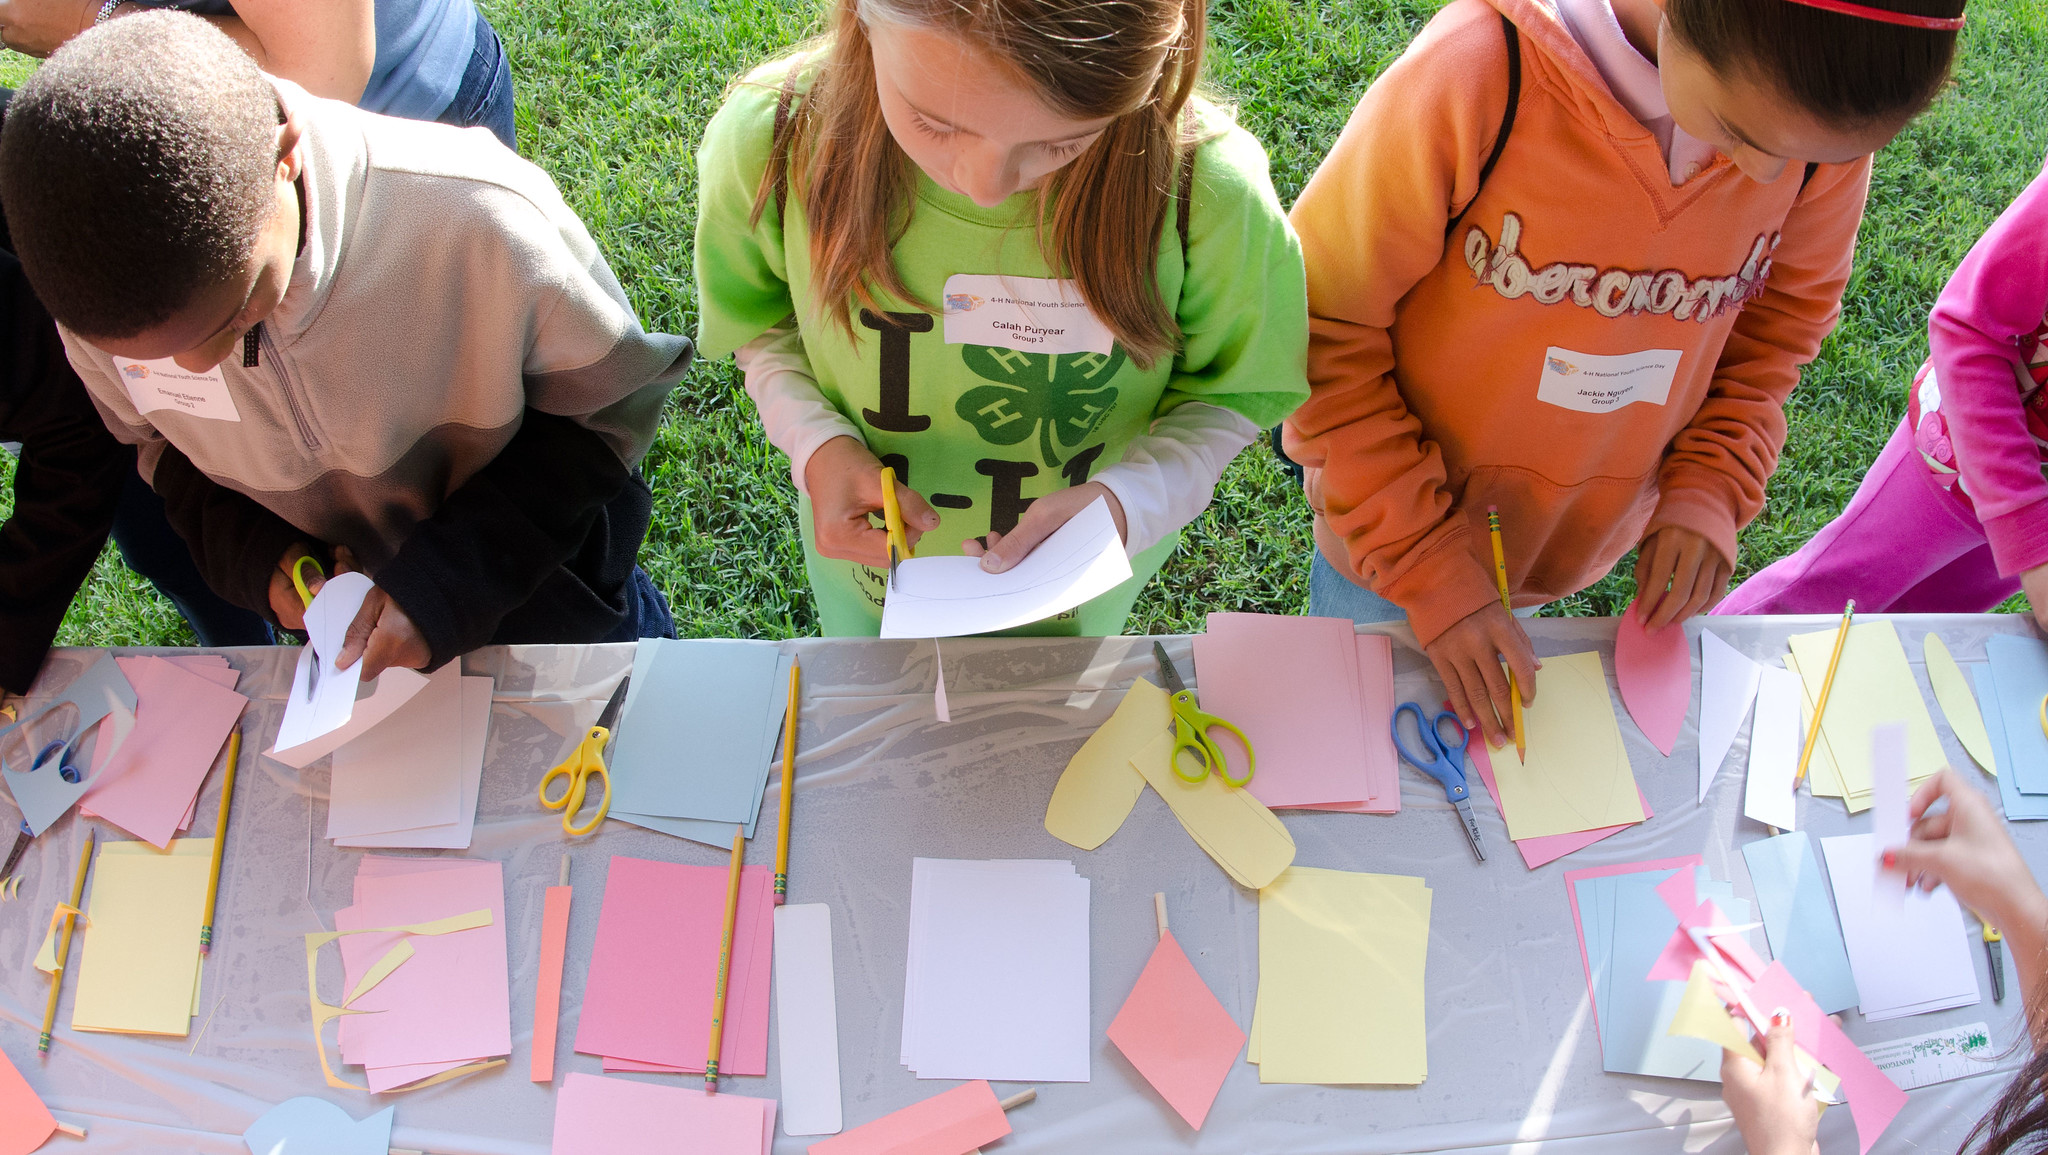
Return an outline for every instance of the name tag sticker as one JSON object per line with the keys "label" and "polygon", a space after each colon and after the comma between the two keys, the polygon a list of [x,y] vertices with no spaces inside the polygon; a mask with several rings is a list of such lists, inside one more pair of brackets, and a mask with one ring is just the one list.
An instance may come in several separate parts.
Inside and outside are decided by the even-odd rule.
{"label": "name tag sticker", "polygon": [[146,414],[160,410],[171,410],[198,418],[239,422],[239,414],[218,366],[200,374],[181,368],[171,358],[143,361],[112,358],[114,367],[139,413]]}
{"label": "name tag sticker", "polygon": [[1540,401],[1587,413],[1608,413],[1640,401],[1660,405],[1666,402],[1681,361],[1682,350],[1650,350],[1618,355],[1594,355],[1551,346],[1546,351],[1537,393]]}
{"label": "name tag sticker", "polygon": [[1113,351],[1114,336],[1086,304],[1074,282],[1066,280],[985,275],[955,274],[947,279],[944,289],[944,338],[947,344],[970,344],[1049,354],[1072,354],[1090,352],[1107,356]]}

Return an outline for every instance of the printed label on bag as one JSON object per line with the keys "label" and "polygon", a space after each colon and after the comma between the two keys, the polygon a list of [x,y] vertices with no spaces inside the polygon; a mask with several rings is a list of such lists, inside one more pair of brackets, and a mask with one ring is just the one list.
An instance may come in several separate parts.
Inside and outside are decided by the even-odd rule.
{"label": "printed label on bag", "polygon": [[138,412],[144,414],[167,409],[198,418],[239,422],[239,414],[218,367],[199,373],[180,368],[171,358],[143,361],[115,357],[112,362]]}
{"label": "printed label on bag", "polygon": [[1681,350],[1650,350],[1618,355],[1594,355],[1551,346],[1546,351],[1537,393],[1540,401],[1587,413],[1608,413],[1637,402],[1665,404],[1683,355]]}
{"label": "printed label on bag", "polygon": [[944,288],[944,338],[947,344],[968,344],[1047,354],[1095,353],[1106,356],[1112,352],[1115,339],[1105,324],[1091,311],[1072,280],[957,274],[948,278]]}

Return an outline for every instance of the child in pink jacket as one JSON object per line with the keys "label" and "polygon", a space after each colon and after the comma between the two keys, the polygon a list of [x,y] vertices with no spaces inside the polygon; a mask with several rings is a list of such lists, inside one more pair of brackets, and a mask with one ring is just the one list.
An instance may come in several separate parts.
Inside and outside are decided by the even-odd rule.
{"label": "child in pink jacket", "polygon": [[2048,627],[2048,396],[2041,386],[2048,381],[2048,171],[2035,178],[1974,246],[1939,296],[1929,323],[1930,357],[1913,380],[1906,417],[1883,449],[1845,511],[1799,550],[1746,581],[1712,612],[1719,614],[1838,613],[1850,597],[1863,612],[1982,612],[2025,589],[2037,620]]}

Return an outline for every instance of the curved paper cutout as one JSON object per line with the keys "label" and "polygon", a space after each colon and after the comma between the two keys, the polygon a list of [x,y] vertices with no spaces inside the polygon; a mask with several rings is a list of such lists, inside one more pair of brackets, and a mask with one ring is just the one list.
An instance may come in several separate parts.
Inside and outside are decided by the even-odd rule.
{"label": "curved paper cutout", "polygon": [[1923,660],[1938,704],[1953,733],[1972,759],[1989,774],[1995,777],[1998,772],[1987,729],[1980,708],[1960,668],[1941,638],[1931,631],[1923,636]]}
{"label": "curved paper cutout", "polygon": [[1681,623],[1674,623],[1652,635],[1646,632],[1641,621],[1641,600],[1633,602],[1618,622],[1615,654],[1616,674],[1623,701],[1640,729],[1665,756],[1670,756],[1690,705],[1692,677],[1690,646]]}
{"label": "curved paper cutout", "polygon": [[[494,914],[487,908],[424,923],[343,931],[309,933],[305,935],[309,1001],[315,1042],[324,1077],[331,1088],[369,1090],[367,1086],[347,1082],[336,1075],[329,1061],[322,1032],[325,1024],[346,1015],[363,1013],[323,1002],[317,992],[317,953],[320,947],[354,934],[377,934],[439,935],[491,925]],[[399,952],[395,948],[374,965],[346,1000],[352,1004],[412,955],[391,961]],[[416,1090],[504,1064],[503,1058],[463,1065],[387,1093]]]}
{"label": "curved paper cutout", "polygon": [[1146,778],[1132,770],[1132,760],[1171,728],[1170,700],[1164,691],[1149,680],[1137,678],[1119,706],[1074,755],[1054,788],[1043,822],[1049,834],[1083,850],[1095,850],[1118,830],[1127,818],[1143,790]]}
{"label": "curved paper cutout", "polygon": [[389,1151],[395,1108],[389,1107],[359,1122],[333,1103],[317,1098],[302,1096],[284,1101],[263,1115],[242,1135],[251,1155],[384,1155]]}

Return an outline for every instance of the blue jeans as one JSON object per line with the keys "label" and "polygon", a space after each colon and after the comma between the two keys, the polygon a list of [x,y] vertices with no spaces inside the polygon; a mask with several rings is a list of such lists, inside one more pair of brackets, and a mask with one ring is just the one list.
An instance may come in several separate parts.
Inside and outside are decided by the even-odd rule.
{"label": "blue jeans", "polygon": [[[1349,618],[1359,624],[1390,621],[1407,621],[1408,614],[1400,606],[1357,584],[1329,563],[1318,548],[1315,552],[1310,578],[1310,616]],[[1543,605],[1514,609],[1515,617],[1526,619],[1537,616]]]}
{"label": "blue jeans", "polygon": [[116,512],[112,535],[128,568],[149,580],[179,611],[202,647],[263,646],[275,644],[271,628],[263,616],[224,600],[206,584],[184,539],[168,523],[162,498],[131,468]]}
{"label": "blue jeans", "polygon": [[643,568],[636,565],[626,583],[627,619],[600,641],[607,642],[635,641],[645,637],[672,639],[677,637],[674,620],[666,599]]}
{"label": "blue jeans", "polygon": [[509,63],[500,38],[480,11],[476,20],[476,46],[454,98],[438,119],[439,123],[465,127],[486,127],[510,149],[517,150],[515,100]]}

